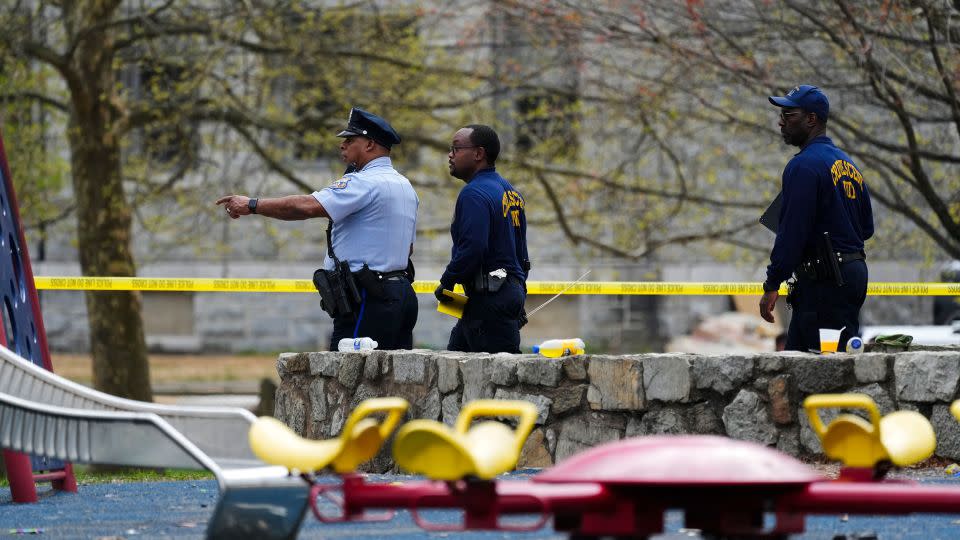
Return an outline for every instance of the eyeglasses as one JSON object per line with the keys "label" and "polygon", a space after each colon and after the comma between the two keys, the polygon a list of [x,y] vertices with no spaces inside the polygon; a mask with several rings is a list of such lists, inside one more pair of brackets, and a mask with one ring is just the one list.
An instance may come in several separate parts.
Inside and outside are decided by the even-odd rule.
{"label": "eyeglasses", "polygon": [[784,112],[780,111],[779,116],[780,120],[785,121],[790,117],[801,114],[804,112],[802,111],[796,111]]}
{"label": "eyeglasses", "polygon": [[480,146],[476,145],[464,146],[459,146],[451,145],[449,148],[449,153],[452,154],[456,154],[457,150],[464,149],[472,148],[476,148]]}

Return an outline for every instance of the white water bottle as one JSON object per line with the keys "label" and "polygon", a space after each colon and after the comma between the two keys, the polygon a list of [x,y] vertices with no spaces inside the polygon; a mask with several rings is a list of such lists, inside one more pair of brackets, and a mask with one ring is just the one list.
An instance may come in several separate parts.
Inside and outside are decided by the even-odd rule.
{"label": "white water bottle", "polygon": [[846,352],[849,353],[859,354],[864,352],[864,345],[861,337],[856,336],[852,336],[848,341],[846,345]]}
{"label": "white water bottle", "polygon": [[368,337],[359,337],[357,338],[344,338],[339,341],[338,346],[338,350],[341,352],[352,352],[370,350],[376,349],[378,342]]}

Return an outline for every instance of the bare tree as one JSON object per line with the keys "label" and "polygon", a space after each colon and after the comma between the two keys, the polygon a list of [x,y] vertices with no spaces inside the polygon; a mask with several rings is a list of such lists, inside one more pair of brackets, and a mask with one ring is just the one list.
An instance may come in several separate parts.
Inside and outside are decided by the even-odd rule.
{"label": "bare tree", "polygon": [[[958,12],[953,2],[926,0],[835,0],[770,2],[761,0],[596,2],[510,0],[495,8],[541,37],[526,44],[531,49],[544,49],[555,43],[577,43],[567,63],[577,68],[575,114],[579,139],[595,146],[580,163],[555,145],[553,153],[529,154],[525,163],[556,207],[573,193],[601,192],[583,212],[565,212],[567,236],[575,242],[589,242],[609,253],[629,257],[689,241],[721,242],[748,248],[756,245],[754,224],[758,212],[779,187],[779,172],[789,152],[779,148],[774,111],[765,96],[783,93],[798,84],[817,84],[829,94],[833,105],[828,133],[864,167],[872,195],[889,213],[879,212],[881,249],[892,245],[918,252],[928,248],[954,258],[960,257],[960,106],[957,96]],[[512,81],[521,92],[531,80],[528,72]],[[624,237],[602,232],[611,223]],[[596,220],[596,209],[614,214]],[[550,118],[550,109],[538,111],[541,118]]]}
{"label": "bare tree", "polygon": [[[351,103],[375,102],[385,107],[409,103],[394,115],[394,122],[406,123],[428,103],[423,90],[429,74],[422,71],[422,52],[413,16],[381,13],[372,5],[330,6],[328,2],[250,2],[78,0],[70,2],[18,1],[0,8],[0,59],[5,65],[44,66],[56,77],[7,96],[7,100],[41,108],[64,117],[77,225],[78,248],[83,275],[136,276],[136,263],[131,244],[132,227],[141,209],[160,198],[168,203],[201,193],[188,179],[204,162],[227,159],[240,146],[301,191],[315,190],[288,166],[285,157],[298,147],[308,152],[332,146],[334,127],[341,124]],[[139,292],[88,292],[86,296],[96,388],[113,394],[143,400],[152,399]],[[215,125],[226,129],[235,148],[217,148],[208,143]],[[191,204],[213,206],[209,195]]]}

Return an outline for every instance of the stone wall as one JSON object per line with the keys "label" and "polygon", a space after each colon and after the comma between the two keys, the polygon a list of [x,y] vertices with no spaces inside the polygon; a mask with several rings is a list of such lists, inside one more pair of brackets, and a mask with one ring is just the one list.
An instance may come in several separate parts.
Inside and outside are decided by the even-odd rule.
{"label": "stone wall", "polygon": [[[936,455],[960,460],[960,426],[949,413],[949,404],[956,399],[960,380],[960,347],[895,353],[838,354],[824,357],[800,353],[767,353],[736,356],[713,356],[682,354],[651,354],[622,356],[584,355],[553,360],[532,355],[470,354],[425,350],[399,351],[284,353],[277,359],[281,383],[277,393],[275,415],[302,435],[319,439],[338,434],[349,412],[364,398],[399,395],[412,404],[407,418],[432,418],[452,425],[463,403],[480,398],[524,399],[535,404],[539,412],[536,425],[524,448],[520,466],[545,467],[593,445],[632,436],[687,433],[720,434],[773,446],[794,456],[811,457],[822,451],[802,408],[803,398],[814,393],[860,392],[873,396],[883,415],[898,409],[917,410],[932,420],[938,439]],[[383,471],[392,467],[387,450],[372,463],[371,470]],[[836,411],[822,415],[827,421]]]}

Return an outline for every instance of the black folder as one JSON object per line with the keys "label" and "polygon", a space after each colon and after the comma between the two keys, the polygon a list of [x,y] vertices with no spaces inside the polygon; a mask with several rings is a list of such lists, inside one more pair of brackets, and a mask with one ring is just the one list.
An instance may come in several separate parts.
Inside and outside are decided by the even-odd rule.
{"label": "black folder", "polygon": [[782,192],[780,192],[759,218],[759,222],[775,234],[778,232],[779,221],[782,203]]}

